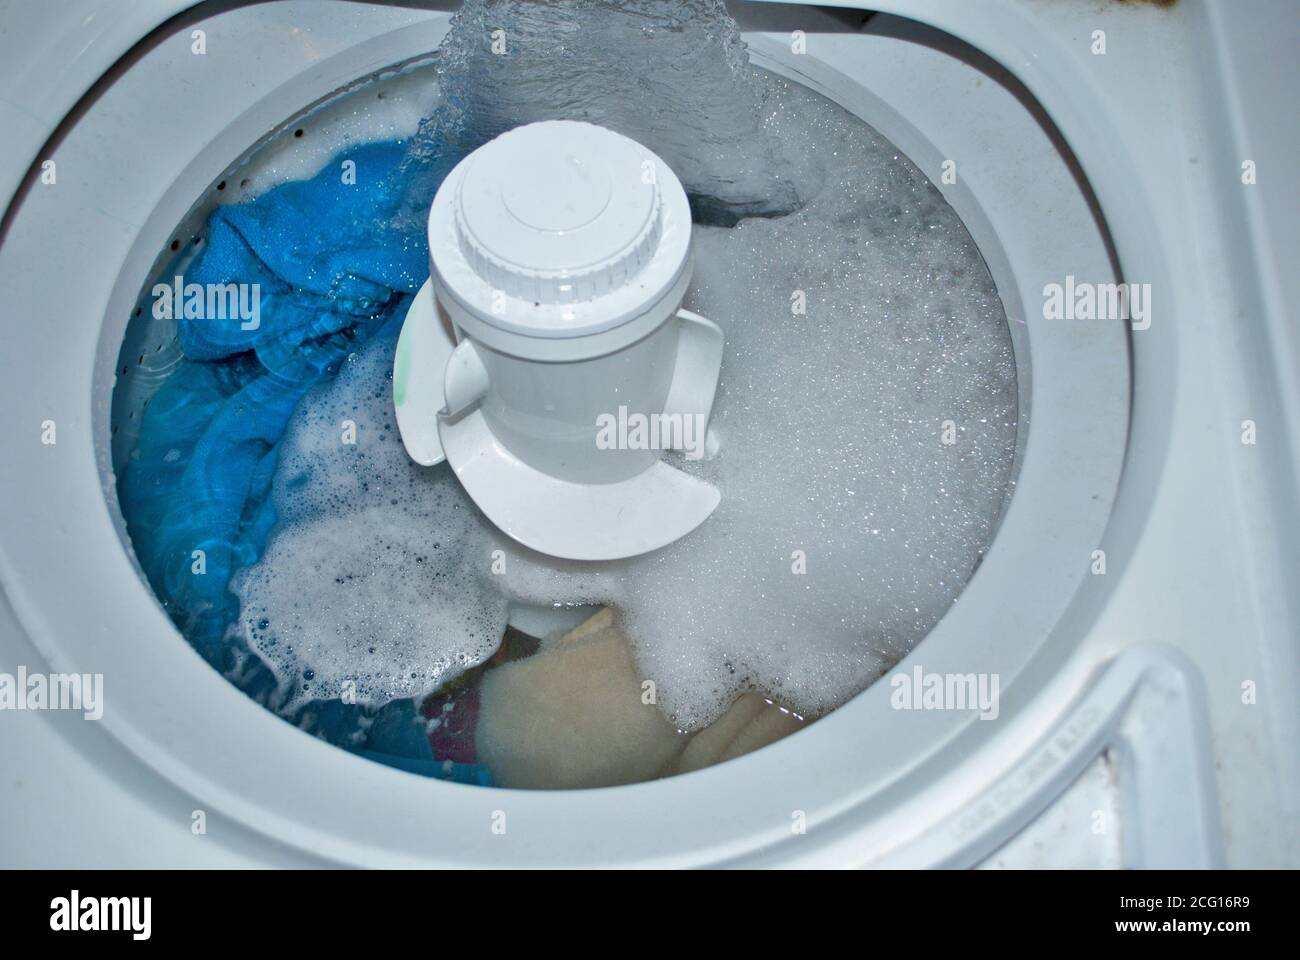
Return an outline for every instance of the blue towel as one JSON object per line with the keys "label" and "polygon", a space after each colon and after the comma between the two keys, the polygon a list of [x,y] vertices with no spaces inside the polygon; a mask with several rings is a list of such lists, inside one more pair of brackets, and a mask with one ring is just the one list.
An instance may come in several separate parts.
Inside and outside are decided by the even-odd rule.
{"label": "blue towel", "polygon": [[[280,441],[299,401],[313,385],[335,374],[344,358],[388,322],[403,315],[410,298],[428,276],[427,240],[422,219],[400,214],[413,200],[403,185],[414,172],[402,142],[387,142],[348,150],[310,180],[287,183],[250,202],[216,209],[209,220],[206,247],[184,276],[186,284],[259,284],[259,323],[254,327],[243,319],[177,318],[184,361],[145,408],[139,443],[120,476],[120,500],[138,560],[168,614],[199,653],[250,696],[274,710],[282,698],[272,671],[229,628],[238,615],[238,600],[228,588],[233,573],[258,561],[277,521],[269,495]],[[333,744],[411,771],[467,783],[490,783],[486,770],[475,765],[443,763],[433,756],[415,702],[407,699],[372,709],[335,700],[313,702],[284,717]],[[442,155],[420,158],[427,169],[447,170],[454,161]],[[355,162],[355,182],[340,175],[343,158]]]}

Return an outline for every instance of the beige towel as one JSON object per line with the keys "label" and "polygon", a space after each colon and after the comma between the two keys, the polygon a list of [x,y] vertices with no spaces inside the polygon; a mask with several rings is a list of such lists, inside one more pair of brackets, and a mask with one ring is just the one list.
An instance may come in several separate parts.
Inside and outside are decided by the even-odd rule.
{"label": "beige towel", "polygon": [[563,637],[544,643],[537,655],[493,668],[484,674],[476,733],[477,760],[487,765],[496,783],[504,787],[554,789],[583,788],[630,783],[688,771],[743,755],[799,729],[801,721],[773,706],[756,693],[745,694],[713,725],[693,735],[680,734],[653,703],[643,702],[643,680],[611,610],[604,609]]}

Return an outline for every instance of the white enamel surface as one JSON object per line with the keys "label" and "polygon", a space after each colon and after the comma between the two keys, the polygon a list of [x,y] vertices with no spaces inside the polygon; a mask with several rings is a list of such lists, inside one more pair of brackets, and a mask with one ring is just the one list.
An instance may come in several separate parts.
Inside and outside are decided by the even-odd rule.
{"label": "white enamel surface", "polygon": [[[431,782],[346,755],[276,720],[209,669],[182,641],[139,578],[125,548],[108,466],[109,396],[125,323],[154,259],[193,200],[248,144],[306,105],[358,76],[436,45],[445,15],[329,2],[258,4],[208,19],[208,57],[190,57],[187,34],[172,35],[128,68],[57,143],[45,143],[64,110],[147,28],[190,5],[186,0],[135,6],[108,19],[132,32],[118,37],[92,2],[14,6],[0,61],[3,85],[42,107],[35,119],[5,103],[13,157],[57,159],[60,188],[21,196],[0,247],[10,355],[0,401],[21,432],[0,466],[1,665],[105,672],[109,703],[99,725],[56,714],[16,713],[0,722],[0,763],[20,774],[0,786],[13,830],[0,832],[0,859],[11,865],[458,864],[971,864],[1042,810],[1072,770],[1083,770],[1125,691],[1102,681],[1116,653],[1147,639],[1182,649],[1184,669],[1206,678],[1206,696],[1191,699],[1207,726],[1230,865],[1295,865],[1297,801],[1297,610],[1295,337],[1284,305],[1296,299],[1286,177],[1266,177],[1243,195],[1238,178],[1243,155],[1285,164],[1295,151],[1277,68],[1293,50],[1295,15],[1286,3],[1258,3],[1242,18],[1228,5],[1184,1],[1168,12],[1139,6],[882,0],[872,6],[909,15],[971,42],[1027,84],[1075,152],[1101,203],[1126,277],[1154,284],[1164,304],[1151,330],[1132,335],[1133,393],[1122,336],[1092,337],[1028,322],[1016,328],[1033,363],[1026,465],[999,539],[959,602],[905,664],[1000,671],[1005,701],[996,725],[944,712],[900,717],[880,685],[788,741],[700,774],[614,790],[540,795]],[[959,183],[944,189],[983,249],[1014,322],[1037,304],[1044,278],[1105,268],[1105,250],[1058,149],[993,68],[977,69],[926,36],[854,35],[808,11],[737,7],[765,64],[804,79],[880,128],[937,180],[943,159],[958,158]],[[1243,452],[1237,431],[1243,417],[1257,417],[1269,441]],[[140,133],[173,116],[203,116],[203,123],[174,124],[141,151]],[[1270,695],[1243,710],[1240,680],[1266,677]],[[1100,545],[1112,560],[1107,577],[1089,577],[1086,558]],[[186,827],[196,804],[208,811],[209,836],[196,841]],[[59,445],[38,447],[33,423],[57,420]],[[1104,59],[1088,51],[1091,30],[1106,29],[1113,45]],[[790,30],[807,30],[808,54],[789,55]],[[492,811],[510,810],[508,835],[490,834]],[[807,814],[807,834],[791,834],[793,810]],[[1132,438],[1119,485],[1131,394]]]}
{"label": "white enamel surface", "polygon": [[[351,863],[580,863],[569,839],[580,833],[600,863],[719,863],[765,850],[774,858],[879,859],[923,826],[941,821],[997,765],[990,757],[1015,758],[1041,736],[1048,717],[1016,724],[1016,710],[1006,709],[997,731],[1003,742],[973,770],[937,754],[961,732],[986,742],[994,731],[945,712],[904,718],[888,708],[888,690],[876,687],[789,740],[732,763],[681,778],[607,791],[539,795],[436,784],[347,755],[275,719],[208,668],[175,631],[128,560],[115,504],[102,498],[109,400],[121,332],[158,251],[197,194],[267,128],[361,72],[357,59],[322,65],[285,90],[281,79],[247,105],[210,115],[222,132],[178,127],[151,152],[140,153],[131,120],[195,108],[194,93],[156,80],[183,70],[188,49],[160,56],[156,73],[127,74],[103,98],[93,136],[68,135],[60,145],[61,168],[113,152],[112,132],[123,131],[117,149],[135,158],[115,194],[125,205],[152,212],[139,231],[86,233],[85,215],[100,199],[71,180],[58,192],[30,194],[0,253],[0,268],[14,309],[48,317],[46,331],[19,324],[12,345],[37,370],[66,372],[62,382],[0,384],[13,415],[25,422],[56,416],[65,426],[54,457],[32,457],[3,478],[10,501],[44,505],[31,513],[0,515],[0,576],[21,623],[47,663],[110,673],[114,692],[98,731],[230,820],[305,855]],[[1034,406],[1043,476],[1020,487],[998,540],[953,611],[921,646],[928,669],[977,663],[1001,670],[1007,688],[1056,623],[1085,575],[1071,559],[1096,545],[1109,506],[1090,497],[1118,472],[1118,438],[1105,427],[1126,414],[1122,341],[1107,348],[1082,336],[1054,351],[1033,342],[1047,328],[1025,328],[1035,357]],[[1026,295],[1037,295],[1043,275],[1101,268],[1105,252],[1055,150],[1010,94],[953,60],[916,46],[846,36],[835,63],[882,91],[894,74],[929,76],[940,89],[977,90],[986,99],[934,116],[948,100],[895,93],[914,127],[910,153],[919,162],[943,156],[919,131],[945,136],[961,156],[962,114],[1005,124],[990,142],[980,127],[977,143],[1007,144],[1012,173],[969,188],[952,199],[969,224],[974,214],[1000,225],[1029,224],[1023,211],[1055,205],[1057,221],[1043,235],[1080,237],[1073,247],[1018,233],[977,235],[1005,297],[1021,298],[1013,278],[1025,274]],[[840,71],[818,85],[880,125],[897,112]],[[64,268],[77,268],[80,284],[46,284],[14,250],[62,250]],[[1083,682],[1079,672],[1048,671],[1024,706],[1060,704]],[[214,112],[223,102],[217,92],[240,42],[214,43],[215,25],[208,31]],[[54,603],[52,569],[81,585],[81,604]],[[504,839],[479,828],[508,803],[511,829]],[[805,810],[813,829],[791,846],[790,810]],[[808,69],[812,60],[780,59],[781,39],[771,38],[766,62]],[[908,803],[896,807],[883,790],[902,777]],[[104,318],[102,330],[77,320],[89,311]],[[1094,457],[1074,463],[1080,443],[1093,444]],[[1013,613],[1004,600],[1013,585],[1023,599]],[[1086,616],[1068,625],[1077,638],[1092,619]],[[116,639],[111,647],[98,642],[108,622]],[[1047,517],[1057,539],[1040,542]],[[78,530],[76,549],[58,527]],[[835,842],[845,829],[854,836],[846,848]],[[966,779],[967,789],[953,792],[951,778]]]}

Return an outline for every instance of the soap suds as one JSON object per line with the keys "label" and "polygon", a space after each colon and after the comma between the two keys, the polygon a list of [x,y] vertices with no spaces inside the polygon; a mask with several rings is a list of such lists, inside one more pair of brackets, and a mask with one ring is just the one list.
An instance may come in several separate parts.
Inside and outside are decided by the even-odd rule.
{"label": "soap suds", "polygon": [[603,126],[638,140],[667,162],[686,188],[696,220],[730,226],[744,216],[774,216],[794,210],[818,187],[810,169],[792,163],[782,138],[770,128],[775,108],[765,77],[749,67],[746,46],[721,0],[570,0],[564,3],[538,3],[534,0],[468,0],[454,18],[437,56],[444,101],[413,137],[409,160],[402,170],[410,215],[423,221],[437,184],[450,168],[443,160],[458,158],[513,127],[541,120],[579,120]]}
{"label": "soap suds", "polygon": [[[718,484],[724,499],[715,514],[695,532],[655,554],[605,565],[553,561],[511,543],[483,519],[446,466],[420,469],[405,457],[391,410],[392,329],[365,346],[333,383],[306,398],[284,443],[273,493],[282,524],[261,561],[232,581],[243,607],[237,628],[301,700],[337,696],[350,681],[363,703],[419,695],[490,655],[502,636],[507,602],[608,604],[618,608],[643,676],[655,682],[660,707],[680,729],[697,729],[719,716],[739,692],[755,688],[808,716],[824,713],[862,690],[924,637],[958,596],[990,543],[1012,480],[1017,424],[1015,364],[1005,318],[989,273],[962,223],[920,171],[874,131],[807,89],[765,76],[767,106],[798,182],[822,184],[800,209],[785,216],[743,220],[736,227],[696,226],[696,275],[684,306],[719,323],[728,341],[713,422],[723,449],[711,462],[673,462]],[[345,419],[356,423],[356,444],[343,443]]]}
{"label": "soap suds", "polygon": [[486,524],[448,469],[423,469],[408,458],[398,436],[391,400],[391,367],[397,320],[346,361],[335,381],[317,388],[303,401],[283,441],[272,494],[280,526],[259,563],[235,575],[231,587],[241,599],[241,629],[250,646],[272,665],[289,694],[286,709],[313,699],[353,694],[357,702],[377,705],[394,699],[421,695],[493,654],[506,626],[506,600],[491,582]]}

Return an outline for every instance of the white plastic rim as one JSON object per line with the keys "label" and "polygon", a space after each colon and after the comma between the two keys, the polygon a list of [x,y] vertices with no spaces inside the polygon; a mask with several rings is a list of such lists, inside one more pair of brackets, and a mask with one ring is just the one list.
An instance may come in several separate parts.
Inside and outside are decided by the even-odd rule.
{"label": "white plastic rim", "polygon": [[[170,625],[131,560],[108,463],[109,404],[123,331],[156,258],[193,201],[250,144],[297,111],[357,77],[433,46],[446,16],[407,10],[392,15],[408,22],[363,42],[348,4],[290,2],[220,12],[205,23],[209,54],[195,69],[211,71],[208,85],[171,83],[188,38],[157,44],[116,79],[52,149],[64,176],[57,191],[28,190],[11,219],[0,253],[0,277],[13,317],[43,317],[43,323],[13,323],[10,350],[25,363],[0,386],[0,398],[17,423],[58,422],[58,446],[25,450],[0,480],[0,494],[13,506],[0,516],[0,581],[28,637],[51,669],[105,673],[107,706],[102,728],[167,781],[256,834],[307,857],[352,864],[717,864],[835,856],[842,862],[908,862],[909,843],[937,828],[997,772],[990,759],[1023,756],[1060,704],[1045,693],[1111,590],[1112,578],[1087,578],[1086,557],[1105,537],[1124,452],[1129,403],[1128,355],[1124,329],[1022,322],[1048,276],[1112,274],[1103,239],[1058,147],[1011,90],[960,58],[920,42],[851,34],[829,21],[806,56],[789,54],[788,14],[772,10],[771,36],[747,35],[760,64],[803,80],[877,126],[932,176],[943,156],[982,156],[946,194],[982,248],[1012,321],[1028,397],[1030,416],[1017,489],[992,548],[957,604],[909,658],[931,670],[990,671],[1002,675],[1002,721],[991,725],[949,712],[903,715],[888,708],[888,690],[879,683],[807,730],[738,761],[668,780],[605,790],[541,793],[474,788],[427,780],[347,755],[270,716],[205,665]],[[911,9],[1019,69],[1031,42],[1018,13],[925,3]],[[259,17],[326,25],[310,55],[249,62],[274,42]],[[137,131],[160,116],[204,116],[205,124],[179,124],[142,156]],[[1106,131],[1107,121],[1065,97],[1054,104],[1060,126]],[[1143,197],[1111,225],[1129,243],[1146,238]],[[1169,273],[1153,242],[1143,279],[1162,281]],[[957,863],[973,828],[961,827],[944,842]],[[499,808],[509,810],[509,833],[492,836],[488,823]],[[1079,67],[1065,56],[1052,67],[1066,85]],[[809,833],[792,837],[791,811],[804,812]],[[1088,168],[1089,177],[1108,181],[1131,171]],[[800,9],[796,26],[815,31],[822,20]],[[119,210],[86,229],[85,210]],[[226,81],[231,75],[247,84],[239,101]]]}

